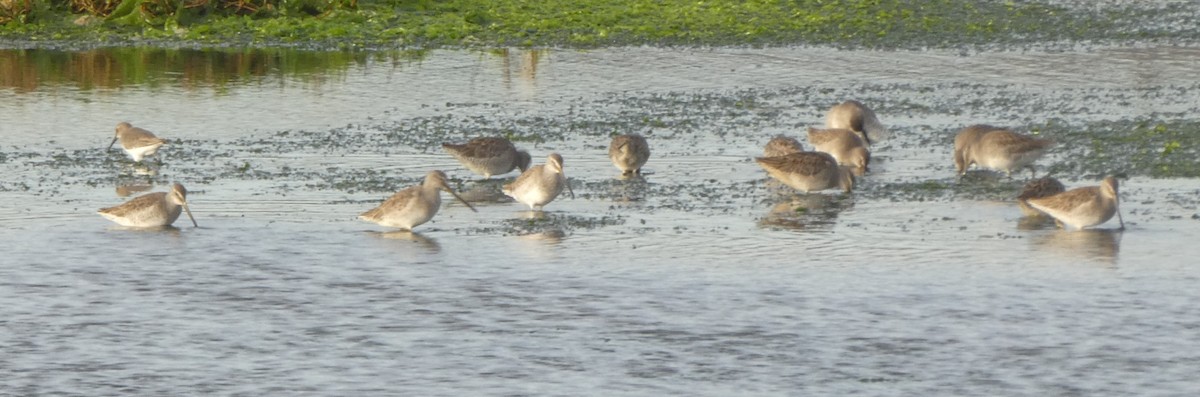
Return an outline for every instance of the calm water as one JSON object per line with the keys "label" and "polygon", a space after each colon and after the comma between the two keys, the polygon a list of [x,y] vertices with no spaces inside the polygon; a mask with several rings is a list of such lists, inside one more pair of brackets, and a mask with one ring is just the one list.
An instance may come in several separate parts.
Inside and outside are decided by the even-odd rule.
{"label": "calm water", "polygon": [[[1023,218],[1011,198],[1022,183],[980,172],[955,182],[950,155],[954,130],[971,123],[993,123],[1025,130],[1053,119],[1078,127],[1140,118],[1195,121],[1200,104],[1200,48],[1128,48],[1051,52],[880,52],[821,49],[626,49],[352,54],[289,51],[171,51],[130,49],[72,53],[0,50],[0,329],[0,395],[956,395],[1185,396],[1200,390],[1200,338],[1198,180],[1129,175],[1122,182],[1122,211],[1128,229],[1067,232]],[[770,182],[751,160],[770,136],[820,124],[828,106],[850,97],[873,105],[893,136],[875,149],[872,170],[853,195],[795,195]],[[577,198],[556,200],[539,216],[495,197],[499,181],[479,182],[437,146],[481,135],[515,135],[540,164],[549,152],[561,152]],[[445,169],[480,211],[449,204],[417,233],[397,233],[354,219],[396,190],[414,184],[428,169]],[[120,203],[128,191],[163,190],[173,180],[186,184],[199,228],[123,231],[93,212]],[[171,140],[157,169],[135,168],[116,152],[103,152],[118,121],[129,121]],[[608,135],[632,131],[648,135],[654,152],[644,179],[621,180],[605,156]],[[1070,187],[1096,184],[1098,175],[1056,175]],[[1072,159],[1059,151],[1040,162],[1042,173]]]}

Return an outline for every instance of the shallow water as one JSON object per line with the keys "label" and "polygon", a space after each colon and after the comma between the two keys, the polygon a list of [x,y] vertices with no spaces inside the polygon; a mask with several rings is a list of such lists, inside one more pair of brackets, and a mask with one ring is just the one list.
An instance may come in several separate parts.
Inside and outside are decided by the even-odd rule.
{"label": "shallow water", "polygon": [[[1186,395],[1195,390],[1198,268],[1197,178],[1161,178],[1087,162],[1081,174],[1055,174],[1070,187],[1096,184],[1101,174],[1120,173],[1124,233],[1111,221],[1095,231],[1067,232],[1024,218],[1011,199],[1022,183],[980,171],[956,182],[950,157],[953,132],[970,123],[992,123],[1029,131],[1054,120],[1070,129],[1093,129],[1132,119],[1194,124],[1200,107],[1200,48],[1098,47],[1065,52],[882,52],[821,49],[623,49],[359,54],[294,52],[40,53],[0,51],[0,70],[38,71],[0,84],[0,240],[6,248],[0,272],[0,389],[16,394],[615,395]],[[771,182],[752,160],[770,136],[820,124],[827,107],[849,97],[871,104],[891,131],[854,194],[795,195]],[[500,181],[479,182],[437,146],[481,135],[514,135],[540,164],[551,151],[562,153],[576,197],[556,200],[540,215],[495,197]],[[431,169],[444,169],[480,212],[452,202],[416,233],[393,232],[354,218]],[[119,229],[93,212],[121,202],[129,187],[161,191],[172,181],[185,183],[199,226],[146,231]],[[120,153],[103,151],[118,121],[129,121],[171,139],[156,170],[134,167]],[[646,134],[654,151],[644,179],[621,180],[604,155],[610,133]],[[1043,173],[1077,161],[1069,139],[1039,164]],[[110,65],[106,68],[33,66],[32,59],[55,65]],[[168,60],[132,73],[140,59]]]}

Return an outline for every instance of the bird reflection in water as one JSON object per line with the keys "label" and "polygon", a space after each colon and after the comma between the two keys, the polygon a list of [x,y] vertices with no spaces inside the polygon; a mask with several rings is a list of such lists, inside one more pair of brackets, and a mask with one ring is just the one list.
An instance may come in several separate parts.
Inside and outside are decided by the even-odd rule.
{"label": "bird reflection in water", "polygon": [[157,235],[175,237],[181,237],[181,229],[172,225],[147,227],[119,226],[111,226],[109,230],[129,232],[136,232]]}
{"label": "bird reflection in water", "polygon": [[1073,258],[1098,259],[1111,263],[1115,263],[1119,255],[1120,243],[1123,231],[1118,229],[1087,229],[1075,231],[1062,230],[1054,226],[1053,221],[1049,221],[1048,230],[1033,237],[1030,242],[1038,250],[1066,255]]}
{"label": "bird reflection in water", "polygon": [[539,221],[543,221],[549,218],[544,211],[531,210],[527,210],[518,212],[518,219],[525,220],[532,222]]}
{"label": "bird reflection in water", "polygon": [[633,174],[631,175],[619,175],[616,180],[605,184],[608,190],[607,195],[612,198],[613,203],[628,205],[632,205],[644,203],[649,187],[647,182],[643,175],[639,174]]}
{"label": "bird reflection in water", "polygon": [[562,253],[560,247],[567,234],[563,229],[555,227],[549,227],[536,231],[524,232],[516,237],[512,252],[521,256],[535,261],[552,263],[560,260]]}
{"label": "bird reflection in water", "polygon": [[1055,222],[1054,218],[1040,214],[1030,214],[1020,217],[1017,221],[1017,228],[1020,230],[1030,231],[1043,230],[1052,230],[1058,228]]}
{"label": "bird reflection in water", "polygon": [[427,237],[420,233],[402,230],[397,231],[381,232],[372,231],[368,233],[377,238],[388,240],[395,240],[411,242],[415,245],[433,252],[440,252],[441,248],[439,243],[434,239]]}
{"label": "bird reflection in water", "polygon": [[800,231],[829,231],[834,226],[839,215],[842,211],[853,208],[854,202],[850,196],[842,195],[831,195],[815,193],[808,194],[796,194],[775,203],[767,214],[759,220],[759,227],[788,229]]}
{"label": "bird reflection in water", "polygon": [[556,245],[561,243],[566,236],[566,232],[564,230],[556,228],[552,228],[533,233],[523,234],[518,237],[522,240],[539,242],[549,245]]}
{"label": "bird reflection in water", "polygon": [[561,222],[566,222],[565,218],[549,215],[544,211],[531,210],[520,212],[517,219],[509,221],[511,229],[510,233],[519,237],[519,241],[536,242],[538,246],[550,246],[560,244],[567,234]]}
{"label": "bird reflection in water", "polygon": [[152,177],[157,175],[161,167],[161,165],[157,163],[151,163],[143,162],[141,163],[135,163],[128,166],[131,173],[134,175]]}
{"label": "bird reflection in water", "polygon": [[541,49],[524,49],[518,50],[500,49],[492,52],[501,58],[502,81],[506,89],[513,91],[523,98],[527,99],[536,97],[538,92],[537,76],[538,68],[542,59],[549,54],[549,50]]}

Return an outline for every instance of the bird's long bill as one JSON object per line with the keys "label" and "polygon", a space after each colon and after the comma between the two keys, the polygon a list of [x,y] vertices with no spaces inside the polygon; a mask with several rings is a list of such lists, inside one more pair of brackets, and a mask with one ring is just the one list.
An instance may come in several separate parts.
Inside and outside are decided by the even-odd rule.
{"label": "bird's long bill", "polygon": [[106,150],[110,150],[115,144],[118,141],[119,137],[114,137],[106,149]]}
{"label": "bird's long bill", "polygon": [[1120,211],[1118,206],[1116,213],[1117,214],[1120,225],[1120,230],[1124,230],[1125,228],[1123,221]]}
{"label": "bird's long bill", "polygon": [[871,138],[870,138],[868,133],[865,131],[853,131],[857,133],[858,133],[864,142],[867,146],[871,146],[872,144]]}
{"label": "bird's long bill", "polygon": [[183,207],[190,220],[193,222],[194,227],[198,227],[198,225],[195,220],[194,217],[191,212],[189,207],[186,202],[183,205]]}
{"label": "bird's long bill", "polygon": [[479,212],[475,208],[464,199],[455,192],[447,185],[443,184],[442,189],[449,193],[458,200],[469,208],[474,212]]}
{"label": "bird's long bill", "polygon": [[564,183],[571,196],[572,199],[575,199],[575,196],[569,182],[569,179],[565,177],[564,173],[563,176]]}

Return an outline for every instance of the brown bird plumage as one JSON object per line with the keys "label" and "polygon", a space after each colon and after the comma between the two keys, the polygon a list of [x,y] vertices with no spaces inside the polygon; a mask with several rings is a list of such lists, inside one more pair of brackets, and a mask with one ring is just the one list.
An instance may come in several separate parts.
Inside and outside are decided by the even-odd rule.
{"label": "brown bird plumage", "polygon": [[969,164],[965,156],[968,146],[975,145],[985,132],[1002,129],[990,125],[980,124],[964,127],[955,137],[953,159],[955,163],[958,174],[962,176]]}
{"label": "brown bird plumage", "polygon": [[117,206],[100,209],[98,213],[108,219],[123,226],[134,227],[154,227],[171,225],[178,218],[182,211],[186,211],[194,226],[198,226],[190,211],[186,199],[187,191],[180,183],[174,183],[170,192],[158,192],[141,195],[122,204]]}
{"label": "brown bird plumage", "polygon": [[810,127],[808,131],[808,140],[816,151],[828,153],[841,165],[853,167],[863,172],[868,171],[870,155],[865,142],[860,134],[848,129],[840,128],[819,129]]}
{"label": "brown bird plumage", "polygon": [[1011,177],[1012,171],[1029,168],[1031,173],[1035,172],[1032,164],[1045,154],[1046,150],[1053,145],[1053,141],[1022,134],[1005,129],[984,125],[975,125],[962,129],[956,137],[954,158],[959,176],[963,176],[971,164],[975,164],[982,168],[1000,171]]}
{"label": "brown bird plumage", "polygon": [[772,177],[789,186],[805,193],[833,188],[839,188],[848,193],[852,190],[854,182],[853,176],[848,168],[839,166],[836,160],[829,154],[820,152],[798,152],[780,156],[755,158],[756,162]]}
{"label": "brown bird plumage", "polygon": [[1118,182],[1114,177],[1108,176],[1103,179],[1100,186],[1081,187],[1046,197],[1027,199],[1029,206],[1054,218],[1066,228],[1080,229],[1101,224],[1109,220],[1115,214],[1120,222],[1120,228],[1125,229],[1119,211]]}
{"label": "brown bird plumage", "polygon": [[612,139],[609,147],[608,154],[614,166],[621,170],[624,175],[641,174],[641,169],[648,160],[651,151],[645,138],[636,134],[618,135]]}
{"label": "brown bird plumage", "polygon": [[468,169],[487,178],[493,176],[507,173],[515,169],[519,169],[523,172],[529,167],[531,159],[529,153],[518,149],[507,139],[499,137],[482,137],[472,139],[464,144],[443,143],[442,147]]}
{"label": "brown bird plumage", "polygon": [[887,130],[879,121],[874,111],[859,101],[848,100],[830,108],[826,115],[826,128],[834,128],[849,129],[860,134],[866,146],[872,145],[874,140],[883,139],[887,136]]}
{"label": "brown bird plumage", "polygon": [[387,227],[395,227],[411,231],[415,227],[428,222],[439,211],[441,204],[439,190],[445,190],[473,211],[477,212],[474,207],[469,204],[450,188],[446,181],[446,175],[441,171],[434,170],[427,173],[421,185],[412,186],[397,192],[377,207],[363,213],[358,218]]}
{"label": "brown bird plumage", "polygon": [[128,155],[136,162],[140,162],[143,158],[154,155],[161,146],[166,143],[166,140],[159,138],[149,131],[137,127],[133,127],[129,122],[121,122],[116,127],[114,137],[107,149],[110,149],[119,141],[124,152]]}
{"label": "brown bird plumage", "polygon": [[574,199],[574,194],[564,173],[562,156],[556,153],[550,153],[545,164],[533,166],[524,172],[513,182],[505,185],[502,189],[503,193],[513,198],[518,202],[528,205],[531,210],[541,210],[543,206],[556,198],[565,187]]}
{"label": "brown bird plumage", "polygon": [[1038,216],[1043,215],[1043,213],[1029,206],[1027,200],[1046,197],[1061,193],[1065,191],[1065,186],[1059,181],[1052,177],[1044,177],[1029,182],[1024,186],[1022,191],[1017,197],[1018,204],[1024,214],[1028,216]]}
{"label": "brown bird plumage", "polygon": [[802,144],[795,138],[780,135],[772,138],[765,146],[763,156],[766,157],[775,157],[804,151]]}

